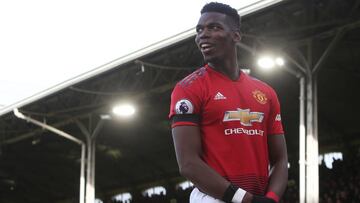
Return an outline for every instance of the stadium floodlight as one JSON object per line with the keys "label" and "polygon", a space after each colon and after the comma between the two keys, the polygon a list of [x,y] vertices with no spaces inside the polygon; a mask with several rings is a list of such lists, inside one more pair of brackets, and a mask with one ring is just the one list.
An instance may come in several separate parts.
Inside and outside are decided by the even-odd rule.
{"label": "stadium floodlight", "polygon": [[281,57],[263,56],[262,56],[258,58],[257,63],[259,67],[265,70],[267,70],[271,69],[275,67],[280,67],[284,66],[285,62],[283,58]]}
{"label": "stadium floodlight", "polygon": [[136,111],[134,106],[130,104],[121,104],[114,106],[112,110],[113,113],[118,116],[123,117],[127,117],[132,116],[135,112]]}
{"label": "stadium floodlight", "polygon": [[261,67],[263,69],[268,70],[274,67],[275,66],[275,62],[273,58],[269,56],[263,56],[259,58],[257,62],[260,68]]}
{"label": "stadium floodlight", "polygon": [[284,59],[280,57],[277,57],[275,60],[276,65],[280,66],[280,67],[284,65],[285,63]]}

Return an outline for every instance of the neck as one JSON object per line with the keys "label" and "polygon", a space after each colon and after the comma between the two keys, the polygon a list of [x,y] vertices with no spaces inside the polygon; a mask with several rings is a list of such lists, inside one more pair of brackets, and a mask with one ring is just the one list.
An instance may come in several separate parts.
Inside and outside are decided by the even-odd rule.
{"label": "neck", "polygon": [[220,72],[229,78],[234,81],[238,79],[240,75],[240,70],[238,67],[237,60],[235,59],[236,60],[219,61],[209,62],[209,65],[215,69],[216,71]]}

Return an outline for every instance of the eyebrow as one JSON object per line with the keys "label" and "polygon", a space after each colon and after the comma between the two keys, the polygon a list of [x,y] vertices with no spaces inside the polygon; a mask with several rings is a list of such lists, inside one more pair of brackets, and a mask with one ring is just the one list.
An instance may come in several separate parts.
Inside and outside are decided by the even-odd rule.
{"label": "eyebrow", "polygon": [[217,25],[222,26],[224,25],[218,22],[212,22],[206,25],[200,24],[198,24],[196,26],[196,28],[204,27],[208,26],[212,26]]}
{"label": "eyebrow", "polygon": [[216,22],[212,22],[208,24],[208,26],[219,25],[219,26],[223,26],[223,24]]}

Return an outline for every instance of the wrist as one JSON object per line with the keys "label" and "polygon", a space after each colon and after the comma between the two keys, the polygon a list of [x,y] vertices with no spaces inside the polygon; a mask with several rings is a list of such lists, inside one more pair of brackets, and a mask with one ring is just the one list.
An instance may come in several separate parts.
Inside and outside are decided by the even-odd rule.
{"label": "wrist", "polygon": [[254,195],[252,200],[251,203],[276,203],[275,200],[272,199],[265,196],[262,196]]}
{"label": "wrist", "polygon": [[253,199],[253,194],[252,194],[248,192],[245,193],[247,194],[245,194],[243,199],[242,202],[243,203],[251,203]]}
{"label": "wrist", "polygon": [[230,184],[224,193],[222,200],[227,203],[241,203],[245,195],[246,191],[232,184]]}
{"label": "wrist", "polygon": [[245,198],[246,194],[249,194],[246,191],[240,188],[239,187],[233,197],[231,202],[234,203],[242,203],[244,200],[244,196]]}
{"label": "wrist", "polygon": [[277,203],[278,203],[280,199],[278,195],[272,191],[268,191],[265,196],[268,198],[272,199],[273,200]]}

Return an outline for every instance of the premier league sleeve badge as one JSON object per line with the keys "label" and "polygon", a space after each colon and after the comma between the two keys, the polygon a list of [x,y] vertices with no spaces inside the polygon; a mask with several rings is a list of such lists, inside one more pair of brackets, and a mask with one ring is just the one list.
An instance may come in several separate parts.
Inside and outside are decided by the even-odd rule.
{"label": "premier league sleeve badge", "polygon": [[182,99],[178,101],[177,102],[175,106],[176,115],[177,114],[192,114],[194,109],[193,110],[193,106],[192,104],[189,100],[185,99]]}

